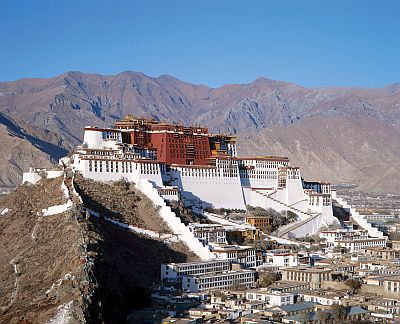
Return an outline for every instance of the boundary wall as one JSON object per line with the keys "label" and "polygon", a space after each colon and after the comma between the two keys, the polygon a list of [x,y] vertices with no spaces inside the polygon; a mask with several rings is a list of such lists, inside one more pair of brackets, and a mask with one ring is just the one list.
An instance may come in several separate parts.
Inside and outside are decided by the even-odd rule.
{"label": "boundary wall", "polygon": [[352,218],[359,226],[368,231],[368,234],[370,237],[383,238],[384,236],[383,232],[379,231],[378,229],[374,227],[370,224],[365,216],[360,214],[355,208],[350,205],[343,199],[339,197],[335,194],[333,200],[334,200],[341,205],[344,209],[348,209],[350,213],[350,218]]}

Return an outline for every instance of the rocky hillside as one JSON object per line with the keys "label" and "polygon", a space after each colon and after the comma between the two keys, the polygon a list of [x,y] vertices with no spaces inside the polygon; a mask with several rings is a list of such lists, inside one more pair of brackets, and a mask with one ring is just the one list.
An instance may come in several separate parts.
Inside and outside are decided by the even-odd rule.
{"label": "rocky hillside", "polygon": [[344,117],[322,117],[318,116],[302,120],[291,126],[278,126],[256,132],[243,133],[239,138],[238,150],[249,155],[257,151],[259,155],[266,154],[281,155],[288,156],[294,165],[301,167],[302,176],[310,180],[318,180],[342,182],[355,182],[360,179],[364,180],[359,189],[365,191],[381,191],[398,192],[400,188],[400,171],[397,167],[400,154],[400,132],[396,128],[376,119],[370,117],[361,119],[351,120]]}
{"label": "rocky hillside", "polygon": [[[379,170],[387,169],[386,161],[399,156],[397,144],[400,132],[400,83],[377,89],[349,88],[306,88],[290,83],[260,78],[248,84],[228,85],[216,88],[186,83],[166,75],[154,78],[135,72],[125,72],[112,76],[69,72],[56,77],[47,79],[22,79],[17,81],[0,83],[0,112],[9,119],[37,128],[26,132],[33,137],[68,149],[81,141],[83,127],[87,125],[107,126],[127,114],[156,117],[156,119],[206,125],[214,132],[230,132],[238,134],[242,148],[252,147],[257,149],[245,152],[256,156],[265,153],[286,154],[305,166],[304,157],[314,155],[321,156],[320,171],[309,167],[305,172],[312,176],[329,175],[331,181],[341,181],[344,174],[358,175],[367,188],[387,189],[380,177],[388,177]],[[15,183],[24,167],[18,160],[14,166],[9,158],[5,163],[7,171],[1,177],[3,183]],[[286,144],[297,145],[296,136],[300,136],[300,143],[295,150],[286,148]],[[374,166],[369,162],[378,153],[382,159]],[[332,157],[336,154],[342,156],[340,161],[325,160],[325,156]],[[377,172],[377,179],[368,178],[371,168]],[[337,152],[349,151],[349,140],[353,153],[346,156]],[[340,142],[332,142],[332,135],[339,136]],[[46,132],[47,139],[39,132],[39,128]],[[343,131],[340,135],[333,129],[337,127]],[[28,148],[29,152],[35,156],[38,152]],[[340,175],[337,170],[339,164],[343,169]],[[32,145],[32,138],[27,140],[27,146]],[[326,123],[330,124],[332,129],[325,129]],[[50,153],[54,159],[58,153]],[[57,138],[48,134],[59,134]],[[11,153],[18,149],[9,148]],[[384,146],[375,146],[382,142]],[[400,179],[396,174],[396,181]]]}
{"label": "rocky hillside", "polygon": [[49,206],[64,203],[65,199],[60,188],[61,179],[47,180],[36,186],[22,186],[0,200],[0,228],[1,236],[0,265],[1,269],[0,274],[1,287],[0,298],[0,323],[44,323],[53,319],[71,317],[77,323],[84,318],[84,295],[82,289],[88,279],[84,272],[82,232],[73,214],[69,212],[55,216],[43,217],[41,211]]}
{"label": "rocky hillside", "polygon": [[49,167],[61,157],[66,156],[71,148],[69,143],[63,139],[63,137],[42,127],[31,125],[19,119],[15,120],[0,112],[0,143],[1,147],[0,162],[0,188],[12,186],[21,183],[21,176],[23,171],[27,171],[31,167]]}
{"label": "rocky hillside", "polygon": [[[83,198],[83,204],[75,197],[73,207],[66,212],[45,217],[41,209],[65,203],[67,199],[61,189],[62,178],[50,180],[45,180],[36,185],[23,185],[4,197],[0,198],[0,243],[2,247],[0,251],[0,323],[58,323],[63,319],[69,318],[69,323],[125,323],[127,314],[133,309],[146,306],[149,301],[149,286],[160,278],[160,263],[172,261],[183,262],[196,259],[181,242],[167,243],[161,239],[155,239],[132,231],[118,224],[128,224],[168,234],[169,230],[158,216],[157,210],[146,197],[126,183],[102,184],[80,178],[76,179],[76,188]],[[67,178],[66,183],[69,188],[70,196],[73,196],[71,179]],[[110,219],[119,223],[112,223]]]}

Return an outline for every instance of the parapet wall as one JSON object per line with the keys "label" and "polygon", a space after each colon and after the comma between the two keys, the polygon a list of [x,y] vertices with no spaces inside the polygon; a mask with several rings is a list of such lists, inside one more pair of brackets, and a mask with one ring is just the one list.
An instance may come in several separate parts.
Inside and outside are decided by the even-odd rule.
{"label": "parapet wall", "polygon": [[355,208],[350,205],[343,199],[339,197],[335,194],[335,199],[343,208],[348,209],[349,209],[351,216],[357,224],[363,228],[368,231],[368,234],[370,237],[383,238],[384,236],[383,232],[379,231],[378,229],[374,227],[368,222],[367,218],[360,214]]}
{"label": "parapet wall", "polygon": [[28,172],[24,172],[23,175],[22,183],[28,182],[27,183],[35,184],[39,181],[44,177],[48,179],[51,179],[59,177],[63,175],[63,171],[61,170],[53,170],[39,169],[35,169],[31,168]]}

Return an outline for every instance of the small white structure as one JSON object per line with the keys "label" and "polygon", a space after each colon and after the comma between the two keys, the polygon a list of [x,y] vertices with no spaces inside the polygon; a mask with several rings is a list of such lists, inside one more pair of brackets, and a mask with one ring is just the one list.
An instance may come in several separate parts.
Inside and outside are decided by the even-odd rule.
{"label": "small white structure", "polygon": [[386,247],[387,237],[383,237],[385,238],[370,238],[358,240],[341,240],[337,241],[338,246],[343,247],[347,249],[349,253],[351,253],[368,248],[375,247]]}
{"label": "small white structure", "polygon": [[297,254],[293,253],[289,250],[270,250],[265,253],[265,260],[264,265],[271,265],[276,266],[280,268],[287,267],[294,267],[299,265],[299,260]]}
{"label": "small white structure", "polygon": [[306,292],[299,292],[299,297],[301,297],[302,298],[304,302],[315,302],[320,304],[323,305],[329,306],[334,305],[338,305],[342,304],[342,300],[343,296],[339,294],[331,294],[327,295],[310,291]]}
{"label": "small white structure", "polygon": [[43,178],[51,179],[63,176],[64,173],[63,170],[49,170],[41,168],[30,168],[28,172],[24,172],[23,175],[22,183],[28,183],[35,184]]}
{"label": "small white structure", "polygon": [[368,237],[368,230],[359,230],[339,229],[331,231],[323,231],[319,234],[320,238],[326,239],[327,248],[339,247],[343,247],[347,249],[351,253],[364,249],[372,247],[386,247],[387,237],[377,238],[372,238]]}
{"label": "small white structure", "polygon": [[294,294],[292,293],[271,292],[266,290],[256,289],[258,290],[251,290],[247,292],[246,293],[246,299],[250,301],[258,301],[265,302],[268,304],[266,305],[274,306],[278,306],[294,304]]}
{"label": "small white structure", "polygon": [[333,243],[339,240],[350,239],[364,239],[368,238],[368,232],[365,230],[357,230],[339,229],[335,229],[337,230],[327,231],[323,231],[319,233],[319,237],[326,240],[327,242],[332,243]]}

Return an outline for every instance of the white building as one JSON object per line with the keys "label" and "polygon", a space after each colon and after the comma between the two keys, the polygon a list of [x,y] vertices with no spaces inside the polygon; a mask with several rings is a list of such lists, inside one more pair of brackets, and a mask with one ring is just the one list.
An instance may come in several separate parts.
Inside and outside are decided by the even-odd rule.
{"label": "white building", "polygon": [[192,292],[199,292],[213,290],[227,289],[234,288],[238,286],[245,287],[249,288],[254,287],[255,281],[255,270],[236,270],[217,274],[204,275],[200,276],[182,276],[182,289]]}
{"label": "white building", "polygon": [[338,229],[333,231],[323,231],[318,235],[322,238],[325,239],[328,247],[342,247],[347,249],[351,253],[361,250],[373,247],[386,247],[387,237],[379,238],[372,238],[368,237],[368,231],[364,230],[354,230],[342,229]]}
{"label": "white building", "polygon": [[342,304],[343,295],[337,294],[335,295],[334,293],[330,294],[323,294],[310,291],[306,292],[300,292],[298,293],[299,297],[303,299],[304,302],[313,302],[328,306],[334,305],[338,305]]}
{"label": "white building", "polygon": [[174,281],[181,282],[183,276],[197,276],[209,274],[213,274],[225,272],[231,270],[231,262],[228,260],[210,260],[212,261],[197,262],[181,263],[177,263],[161,264],[161,281]]}
{"label": "white building", "polygon": [[294,267],[299,265],[299,260],[297,254],[293,253],[289,250],[270,250],[265,253],[264,258],[264,264],[267,265],[271,265],[276,266],[280,268],[285,267]]}
{"label": "white building", "polygon": [[193,233],[195,237],[199,239],[204,245],[208,245],[210,243],[218,243],[227,244],[226,235],[227,230],[223,225],[217,224],[208,224],[194,223],[190,223],[188,226],[189,230]]}
{"label": "white building", "polygon": [[232,263],[238,264],[245,268],[256,267],[262,263],[257,261],[256,251],[254,247],[250,246],[229,245],[223,244],[216,244],[211,246],[211,251],[217,259],[221,259],[228,260]]}
{"label": "white building", "polygon": [[372,247],[386,247],[387,237],[383,237],[385,238],[369,238],[365,239],[349,240],[340,240],[336,241],[337,245],[340,247],[342,247],[347,249],[349,253],[357,252],[357,251]]}
{"label": "white building", "polygon": [[367,239],[368,237],[368,231],[364,230],[359,230],[339,229],[335,229],[337,230],[327,231],[323,231],[319,233],[319,237],[326,240],[327,242],[332,243],[333,243],[339,240],[350,239]]}
{"label": "white building", "polygon": [[28,183],[35,184],[43,178],[51,179],[55,178],[60,177],[64,174],[63,170],[50,170],[38,168],[30,168],[28,172],[24,172],[23,175],[22,183]]}
{"label": "white building", "polygon": [[251,290],[246,292],[246,298],[247,300],[256,302],[257,301],[266,302],[267,305],[274,306],[280,306],[285,305],[294,304],[294,294],[292,293],[270,292],[266,290],[262,290],[259,289],[255,290]]}
{"label": "white building", "polygon": [[365,260],[366,261],[360,261],[359,266],[358,273],[360,276],[383,275],[397,274],[400,273],[400,268],[396,262],[392,262],[385,260],[374,261],[368,260],[369,261]]}

